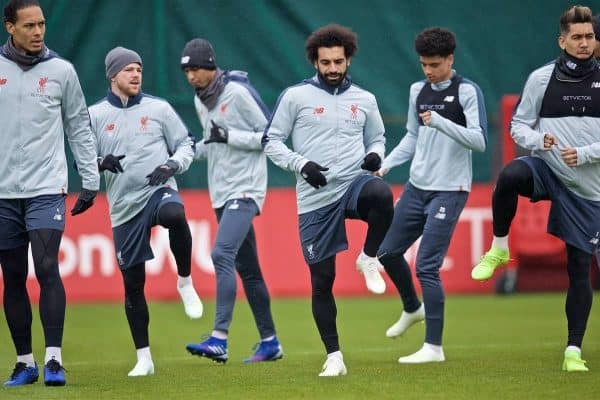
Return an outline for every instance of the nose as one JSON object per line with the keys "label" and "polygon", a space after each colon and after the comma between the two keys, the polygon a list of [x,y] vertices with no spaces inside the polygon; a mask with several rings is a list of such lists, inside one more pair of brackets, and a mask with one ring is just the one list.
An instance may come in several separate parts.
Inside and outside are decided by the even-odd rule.
{"label": "nose", "polygon": [[[584,37],[581,43],[581,47],[582,47],[586,48],[590,46],[590,40],[589,40]],[[594,47],[595,45],[595,39],[593,39],[594,41]]]}

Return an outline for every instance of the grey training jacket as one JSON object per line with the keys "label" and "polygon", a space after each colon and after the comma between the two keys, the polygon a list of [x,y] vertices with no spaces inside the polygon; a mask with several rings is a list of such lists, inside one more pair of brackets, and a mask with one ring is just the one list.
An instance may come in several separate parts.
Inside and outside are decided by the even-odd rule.
{"label": "grey training jacket", "polygon": [[[540,118],[540,112],[545,93],[556,64],[550,63],[532,72],[527,81],[511,122],[511,135],[515,142],[521,146],[532,151],[532,155],[543,159],[567,188],[583,198],[594,201],[600,201],[600,118],[588,116],[570,116],[558,118]],[[577,167],[569,167],[563,160],[560,153],[560,148],[571,147],[577,149]],[[553,146],[550,151],[543,151],[544,133],[553,134],[558,142],[558,146]],[[596,82],[597,89],[600,95],[600,83]],[[598,101],[595,97],[592,101]]]}
{"label": "grey training jacket", "polygon": [[[360,168],[366,153],[375,152],[383,159],[385,151],[384,125],[374,95],[352,83],[349,77],[340,87],[332,89],[324,84],[315,76],[287,89],[281,94],[263,138],[264,152],[278,167],[295,172],[297,181],[296,188],[298,213],[301,214],[318,209],[333,203],[342,197],[352,182],[358,175],[370,173]],[[309,161],[313,161],[330,170],[323,172],[327,180],[327,185],[318,189],[314,188],[303,179],[300,172],[302,168]],[[284,144],[289,135],[291,136],[293,151]]]}
{"label": "grey training jacket", "polygon": [[[483,96],[478,86],[472,82],[463,78],[458,89],[458,99],[447,99],[453,101],[459,101],[465,116],[466,128],[432,111],[429,126],[420,125],[418,111],[416,107],[416,99],[427,81],[414,82],[410,88],[409,106],[407,115],[406,134],[382,163],[382,169],[388,170],[412,159],[409,182],[414,186],[422,190],[439,191],[470,191],[472,182],[472,151],[484,152],[486,146],[487,136],[487,121]],[[451,85],[451,79],[437,84],[432,84],[432,90],[444,90]]]}
{"label": "grey training jacket", "polygon": [[2,124],[0,131],[0,139],[3,149],[0,159],[0,198],[29,198],[41,195],[68,193],[68,174],[64,143],[64,136],[66,135],[77,164],[83,187],[90,190],[98,190],[100,178],[98,172],[94,139],[89,126],[89,119],[83,93],[75,70],[69,62],[57,57],[54,53],[27,71],[23,71],[18,65],[0,52],[0,120]]}
{"label": "grey training jacket", "polygon": [[[208,167],[208,188],[213,208],[221,208],[228,200],[243,198],[252,198],[261,211],[265,199],[267,184],[267,174],[266,157],[262,149],[261,141],[269,116],[269,112],[256,91],[250,84],[244,71],[225,71],[226,86],[219,97],[216,106],[210,110],[201,102],[198,96],[194,96],[194,102],[198,117],[203,129],[203,140],[196,143],[196,159],[207,159]],[[203,144],[204,140],[210,138],[211,120],[229,130],[228,143],[215,143]]]}
{"label": "grey training jacket", "polygon": [[126,156],[120,162],[125,172],[116,174],[109,171],[104,171],[112,226],[116,227],[128,221],[135,216],[143,209],[154,192],[164,186],[177,190],[177,185],[173,176],[164,185],[150,186],[147,176],[158,166],[170,160],[175,161],[179,166],[177,173],[184,173],[189,167],[193,158],[193,142],[186,127],[172,107],[165,100],[142,94],[129,98],[128,103],[124,105],[119,97],[109,91],[107,97],[89,108],[92,129],[97,139],[99,158],[109,154]]}

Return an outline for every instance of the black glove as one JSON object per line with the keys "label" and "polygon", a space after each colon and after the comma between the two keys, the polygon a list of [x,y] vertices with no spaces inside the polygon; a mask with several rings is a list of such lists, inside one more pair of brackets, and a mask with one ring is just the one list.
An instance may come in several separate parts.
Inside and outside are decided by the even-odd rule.
{"label": "black glove", "polygon": [[149,186],[155,186],[166,183],[166,182],[170,177],[174,176],[178,168],[178,164],[172,160],[166,161],[166,163],[156,167],[154,171],[150,174],[146,176],[149,180]]}
{"label": "black glove", "polygon": [[205,140],[203,144],[216,143],[228,143],[228,137],[229,133],[227,128],[221,126],[216,124],[212,119],[211,121],[212,127],[211,127],[209,139]]}
{"label": "black glove", "polygon": [[111,154],[108,154],[100,161],[98,166],[100,172],[107,170],[111,172],[116,173],[123,172],[123,169],[119,161],[125,157],[124,155],[115,156]]}
{"label": "black glove", "polygon": [[364,158],[364,160],[360,167],[361,169],[373,172],[378,171],[381,167],[382,161],[379,155],[373,152],[369,152]]}
{"label": "black glove", "polygon": [[318,164],[312,161],[308,161],[300,171],[303,178],[312,186],[317,189],[326,185],[327,183],[326,177],[320,171],[328,171],[329,169]]}
{"label": "black glove", "polygon": [[71,215],[74,216],[82,213],[92,206],[94,204],[94,200],[97,194],[97,191],[90,190],[86,189],[82,189],[74,206],[71,210]]}

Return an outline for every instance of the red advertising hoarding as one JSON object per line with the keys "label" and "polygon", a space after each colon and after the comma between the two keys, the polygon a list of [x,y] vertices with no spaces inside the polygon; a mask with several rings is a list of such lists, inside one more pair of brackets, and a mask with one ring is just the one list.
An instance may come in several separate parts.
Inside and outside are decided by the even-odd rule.
{"label": "red advertising hoarding", "polygon": [[[63,277],[68,299],[72,301],[105,301],[123,300],[122,280],[115,257],[106,199],[102,194],[91,209],[76,217],[68,217],[59,255],[61,273]],[[309,274],[300,251],[294,188],[269,190],[262,215],[254,219],[262,270],[272,296],[310,296]],[[458,224],[441,272],[446,292],[451,293],[492,292],[492,283],[480,283],[470,280],[470,269],[488,247],[491,236],[491,185],[475,185]],[[213,298],[215,293],[215,276],[210,254],[217,227],[216,221],[206,190],[182,192],[193,240],[192,273],[196,288],[202,298]],[[168,231],[160,227],[155,227],[152,234],[152,247],[156,258],[146,264],[147,277],[146,292],[148,299],[162,300],[176,299],[176,267],[169,249]],[[336,280],[334,290],[337,295],[368,295],[362,276],[355,270],[355,260],[361,249],[366,231],[366,223],[348,220],[347,225],[350,249],[338,255]],[[39,296],[38,287],[30,266],[28,285],[32,298],[36,300]],[[413,269],[416,252],[416,245],[405,254]],[[384,273],[388,287],[386,293],[395,296],[397,291]],[[68,209],[74,204],[75,196],[70,196],[67,201]],[[394,186],[395,198],[401,193],[401,187]],[[238,284],[238,290],[242,293],[242,287]]]}

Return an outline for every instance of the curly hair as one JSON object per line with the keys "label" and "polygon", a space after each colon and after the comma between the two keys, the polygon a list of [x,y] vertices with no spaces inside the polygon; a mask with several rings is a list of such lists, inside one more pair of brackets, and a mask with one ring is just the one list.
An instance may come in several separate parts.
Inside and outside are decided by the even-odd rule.
{"label": "curly hair", "polygon": [[576,5],[566,10],[561,16],[560,19],[560,30],[561,34],[565,34],[569,32],[571,24],[580,23],[594,23],[593,19],[592,12],[590,8],[585,6]]}
{"label": "curly hair", "polygon": [[17,12],[22,9],[34,6],[40,7],[39,1],[35,0],[10,0],[4,8],[4,23],[10,22],[9,23],[15,24],[17,20]]}
{"label": "curly hair", "polygon": [[348,28],[337,24],[329,24],[313,32],[306,41],[305,46],[307,59],[312,65],[318,58],[318,49],[322,47],[330,47],[343,46],[346,58],[353,57],[358,48],[358,35]]}
{"label": "curly hair", "polygon": [[430,57],[437,56],[446,57],[454,53],[456,46],[456,42],[454,34],[447,29],[439,27],[432,27],[424,30],[418,34],[415,40],[415,51],[421,56]]}

